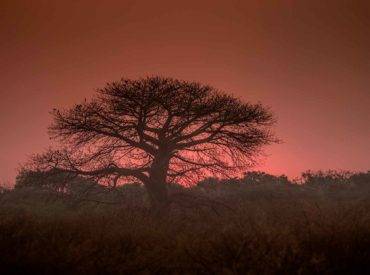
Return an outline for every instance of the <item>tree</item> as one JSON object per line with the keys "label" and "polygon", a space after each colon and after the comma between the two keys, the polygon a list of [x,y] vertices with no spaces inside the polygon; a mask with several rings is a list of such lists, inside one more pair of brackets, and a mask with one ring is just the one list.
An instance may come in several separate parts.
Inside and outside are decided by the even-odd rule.
{"label": "tree", "polygon": [[78,194],[85,191],[93,189],[100,189],[103,187],[97,184],[96,182],[90,179],[82,178],[77,174],[73,172],[61,171],[57,168],[53,168],[46,171],[33,170],[29,169],[21,169],[18,174],[16,178],[15,189],[27,188],[42,189],[57,193],[70,194]]}
{"label": "tree", "polygon": [[260,104],[246,103],[212,87],[198,83],[159,77],[150,77],[137,80],[123,79],[117,82],[107,84],[105,88],[98,90],[98,95],[90,101],[86,101],[69,109],[53,111],[54,121],[49,130],[51,137],[65,144],[60,150],[51,150],[34,158],[39,168],[48,169],[57,168],[63,171],[70,171],[86,177],[91,177],[100,182],[107,182],[113,186],[125,180],[140,181],[146,188],[153,208],[158,214],[169,208],[167,184],[173,182],[189,184],[199,178],[211,175],[222,176],[234,175],[254,164],[262,146],[276,141],[269,128],[275,123],[271,112]]}

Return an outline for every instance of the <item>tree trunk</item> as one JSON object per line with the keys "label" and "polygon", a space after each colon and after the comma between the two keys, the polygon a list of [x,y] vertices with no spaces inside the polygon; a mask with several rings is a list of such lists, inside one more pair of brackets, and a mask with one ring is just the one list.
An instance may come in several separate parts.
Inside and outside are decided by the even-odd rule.
{"label": "tree trunk", "polygon": [[168,216],[170,205],[167,186],[167,175],[169,164],[169,157],[162,155],[158,155],[154,160],[150,169],[148,181],[145,184],[150,200],[151,205],[153,213],[156,217],[161,218]]}

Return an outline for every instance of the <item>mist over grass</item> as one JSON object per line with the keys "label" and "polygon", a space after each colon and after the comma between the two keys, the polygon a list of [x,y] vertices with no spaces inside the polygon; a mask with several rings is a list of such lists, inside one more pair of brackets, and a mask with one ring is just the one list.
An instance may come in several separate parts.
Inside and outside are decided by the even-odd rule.
{"label": "mist over grass", "polygon": [[15,189],[1,189],[0,200],[0,272],[4,274],[72,274],[84,272],[88,274],[366,274],[370,272],[370,173],[316,172],[303,172],[300,184],[290,181],[285,176],[278,177],[258,172],[247,173],[243,179],[207,179],[190,188],[174,185],[170,186],[171,202],[171,212],[166,219],[153,218],[149,208],[149,201],[144,188],[137,184],[124,185],[114,189],[101,187],[82,179],[64,179],[38,178],[37,174],[19,177]]}

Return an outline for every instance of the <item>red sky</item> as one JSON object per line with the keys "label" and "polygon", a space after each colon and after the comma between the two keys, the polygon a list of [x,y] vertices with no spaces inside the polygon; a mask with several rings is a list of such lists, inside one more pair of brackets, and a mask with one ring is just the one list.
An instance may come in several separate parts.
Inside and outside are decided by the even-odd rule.
{"label": "red sky", "polygon": [[150,1],[50,1],[2,0],[0,4],[0,29],[1,33],[0,54],[0,122],[1,128],[0,151],[0,182],[14,181],[17,166],[33,153],[41,152],[50,145],[46,129],[51,120],[49,113],[53,107],[67,107],[93,95],[96,89],[123,76],[133,78],[150,75],[159,75],[198,81],[208,84],[252,102],[260,101],[272,108],[278,120],[275,132],[285,142],[265,149],[268,155],[257,168],[275,174],[286,174],[291,177],[299,176],[303,170],[314,169],[369,170],[370,164],[370,1],[343,0],[247,1],[226,0]]}

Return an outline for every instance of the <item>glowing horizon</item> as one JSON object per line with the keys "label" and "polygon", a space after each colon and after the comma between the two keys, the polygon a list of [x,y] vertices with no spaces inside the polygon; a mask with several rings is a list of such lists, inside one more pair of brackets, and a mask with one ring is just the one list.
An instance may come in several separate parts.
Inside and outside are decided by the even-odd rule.
{"label": "glowing horizon", "polygon": [[0,122],[3,127],[0,145],[0,181],[14,181],[16,165],[25,161],[29,154],[43,152],[51,143],[46,132],[52,118],[49,113],[54,107],[63,108],[92,97],[95,90],[122,77],[135,78],[151,75],[161,75],[208,84],[253,103],[260,101],[271,108],[277,118],[276,134],[284,143],[267,147],[263,163],[254,169],[277,175],[284,174],[293,179],[306,170],[331,169],[365,171],[370,170],[370,129],[369,125],[370,111],[370,52],[370,5],[364,1],[298,1],[257,1],[190,1],[181,5],[168,1],[113,1],[109,3],[89,1],[50,3],[46,1],[29,2],[25,1],[1,3],[1,29],[3,36],[0,54],[1,58],[2,88],[0,103]]}

